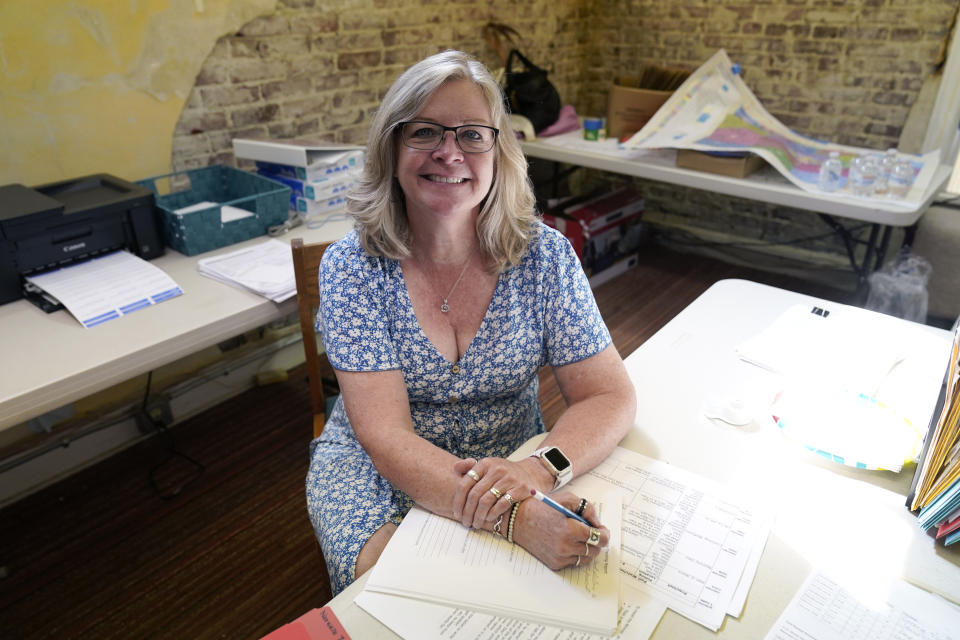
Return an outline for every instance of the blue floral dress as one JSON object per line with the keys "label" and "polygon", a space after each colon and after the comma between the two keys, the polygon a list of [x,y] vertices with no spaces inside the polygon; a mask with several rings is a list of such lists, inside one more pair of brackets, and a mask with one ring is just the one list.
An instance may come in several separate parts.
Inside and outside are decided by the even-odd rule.
{"label": "blue floral dress", "polygon": [[[505,457],[544,428],[538,400],[538,370],[547,363],[556,366],[577,362],[603,350],[611,341],[577,257],[568,241],[558,232],[540,223],[522,262],[500,274],[490,305],[475,338],[457,363],[448,362],[431,343],[418,324],[398,261],[367,255],[353,231],[326,250],[320,269],[321,304],[316,325],[333,368],[347,371],[401,370],[408,389],[413,425],[418,435],[461,458]],[[386,522],[399,523],[414,502],[380,475],[355,436],[339,397],[320,437],[310,444],[311,463],[305,484],[308,512],[326,560],[334,595],[353,581],[357,554],[372,534]]]}

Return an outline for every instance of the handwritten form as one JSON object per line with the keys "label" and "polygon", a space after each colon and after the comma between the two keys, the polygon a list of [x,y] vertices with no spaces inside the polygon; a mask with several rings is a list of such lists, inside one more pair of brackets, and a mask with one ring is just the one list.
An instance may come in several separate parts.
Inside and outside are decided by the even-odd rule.
{"label": "handwritten form", "polygon": [[814,571],[809,575],[801,588],[766,636],[764,640],[960,640],[960,608],[939,597],[917,588],[901,580],[892,580],[889,584],[886,598],[881,602],[866,603],[822,572]]}
{"label": "handwritten form", "polygon": [[740,614],[770,529],[771,517],[742,498],[729,498],[721,487],[700,476],[619,447],[605,461],[569,485],[574,492],[614,490],[621,496],[623,504],[622,526],[621,577],[623,589],[635,589],[661,600],[671,609],[713,630],[719,629],[727,612],[736,617]]}
{"label": "handwritten form", "polygon": [[179,295],[183,291],[165,272],[144,260],[125,251],[119,251],[42,274],[26,277],[27,281],[56,298],[84,327],[89,328]]}
{"label": "handwritten form", "polygon": [[603,509],[602,520],[611,530],[611,542],[598,558],[589,564],[554,572],[522,548],[491,533],[463,527],[459,522],[438,516],[416,507],[407,514],[373,569],[366,585],[366,590],[497,615],[598,634],[612,634],[616,629],[619,605],[619,547],[620,515],[615,495],[610,502],[596,501],[599,505],[612,504],[614,508]]}

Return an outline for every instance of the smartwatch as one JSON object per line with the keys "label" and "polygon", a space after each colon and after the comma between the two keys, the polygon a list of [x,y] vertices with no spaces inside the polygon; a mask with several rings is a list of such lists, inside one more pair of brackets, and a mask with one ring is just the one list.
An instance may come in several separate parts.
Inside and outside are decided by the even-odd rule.
{"label": "smartwatch", "polygon": [[553,490],[558,489],[568,483],[572,478],[572,464],[559,448],[551,446],[541,448],[533,452],[529,457],[537,457],[548,471],[554,476],[555,480]]}

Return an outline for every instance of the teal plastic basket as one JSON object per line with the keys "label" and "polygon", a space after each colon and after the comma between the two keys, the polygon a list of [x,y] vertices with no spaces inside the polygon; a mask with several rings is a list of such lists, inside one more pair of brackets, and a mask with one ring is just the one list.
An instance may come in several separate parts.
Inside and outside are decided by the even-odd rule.
{"label": "teal plastic basket", "polygon": [[[178,172],[141,180],[136,183],[151,189],[156,196],[156,206],[160,213],[165,240],[168,246],[186,255],[191,256],[266,234],[270,227],[281,224],[287,220],[290,212],[290,187],[259,175],[224,165],[214,165],[206,167]],[[248,211],[254,215],[226,222],[221,222],[221,208],[224,204]],[[205,202],[217,203],[182,214],[176,211]]]}

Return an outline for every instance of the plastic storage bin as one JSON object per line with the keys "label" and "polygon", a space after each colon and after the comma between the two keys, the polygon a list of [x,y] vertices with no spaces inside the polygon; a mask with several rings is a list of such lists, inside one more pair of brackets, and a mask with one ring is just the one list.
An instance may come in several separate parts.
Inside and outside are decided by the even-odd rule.
{"label": "plastic storage bin", "polygon": [[[287,220],[290,210],[290,188],[262,176],[223,165],[206,167],[178,172],[137,181],[141,185],[151,188],[156,196],[156,206],[160,213],[165,240],[168,246],[188,256],[205,252],[265,234],[269,227],[281,224]],[[221,221],[221,207],[225,205],[248,211],[253,215],[225,222]],[[205,207],[194,206],[205,202],[215,203]],[[176,212],[187,207],[195,207],[189,212]]]}

